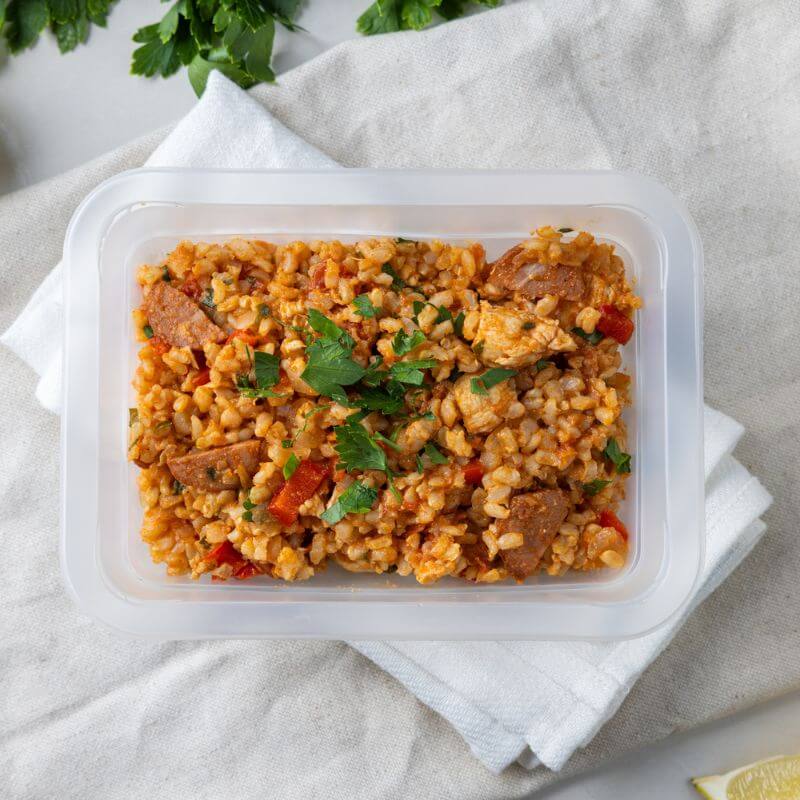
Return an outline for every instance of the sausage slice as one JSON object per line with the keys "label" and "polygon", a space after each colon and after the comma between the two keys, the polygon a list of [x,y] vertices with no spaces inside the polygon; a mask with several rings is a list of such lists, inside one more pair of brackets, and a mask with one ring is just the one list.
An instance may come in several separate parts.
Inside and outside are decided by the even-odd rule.
{"label": "sausage slice", "polygon": [[152,286],[144,301],[144,307],[148,317],[148,321],[156,336],[173,346],[201,349],[206,342],[222,342],[226,337],[225,333],[205,315],[198,305],[180,291],[170,286],[167,282],[160,281]]}
{"label": "sausage slice", "polygon": [[525,250],[520,244],[509,250],[491,264],[488,282],[499,288],[509,291],[518,291],[527,296],[533,298],[551,294],[572,301],[581,300],[585,294],[586,286],[582,272],[578,267],[564,264],[548,265],[537,263],[535,253]]}
{"label": "sausage slice", "polygon": [[522,581],[536,570],[543,554],[553,541],[569,510],[569,503],[566,493],[558,489],[545,489],[534,492],[518,495],[512,498],[509,517],[499,522],[497,526],[498,534],[521,532],[523,536],[523,543],[519,548],[499,551],[507,571],[518,581]]}
{"label": "sausage slice", "polygon": [[258,470],[260,462],[261,440],[252,439],[246,441],[213,449],[192,452],[185,455],[167,460],[167,465],[174,478],[182,483],[201,490],[214,491],[237,487],[241,481],[236,469],[241,466],[251,476]]}

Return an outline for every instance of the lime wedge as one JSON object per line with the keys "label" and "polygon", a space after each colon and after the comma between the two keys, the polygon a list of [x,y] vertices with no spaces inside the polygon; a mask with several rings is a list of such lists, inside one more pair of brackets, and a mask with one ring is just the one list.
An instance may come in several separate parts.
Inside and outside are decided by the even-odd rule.
{"label": "lime wedge", "polygon": [[793,756],[779,756],[759,761],[731,771],[723,775],[715,775],[691,779],[699,793],[709,800],[798,800],[800,796],[800,755]]}

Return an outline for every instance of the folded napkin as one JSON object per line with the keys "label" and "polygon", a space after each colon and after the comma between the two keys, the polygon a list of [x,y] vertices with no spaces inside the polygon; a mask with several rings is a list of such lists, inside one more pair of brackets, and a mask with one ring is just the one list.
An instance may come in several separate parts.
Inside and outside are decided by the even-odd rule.
{"label": "folded napkin", "polygon": [[[399,680],[423,702],[446,718],[460,733],[478,758],[495,773],[516,760],[530,769],[540,763],[556,771],[561,768],[577,748],[585,746],[619,706],[633,684],[680,627],[683,617],[645,637],[617,643],[483,642],[479,643],[359,642],[351,645]],[[212,73],[205,95],[146,162],[150,166],[269,168],[334,167],[336,163],[283,126],[258,103],[217,73]],[[707,407],[705,417],[707,555],[693,607],[713,591],[749,551],[765,529],[759,517],[772,501],[762,485],[729,455],[744,430],[735,421]],[[61,268],[54,269],[1,340],[41,375],[36,394],[41,404],[56,412],[59,406],[60,357],[48,347],[47,332],[56,328],[61,315]]]}

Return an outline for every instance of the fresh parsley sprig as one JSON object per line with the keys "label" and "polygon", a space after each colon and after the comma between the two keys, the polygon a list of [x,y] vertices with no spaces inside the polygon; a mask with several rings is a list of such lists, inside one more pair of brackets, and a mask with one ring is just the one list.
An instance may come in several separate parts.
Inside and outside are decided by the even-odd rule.
{"label": "fresh parsley sprig", "polygon": [[[235,382],[238,391],[244,396],[256,399],[260,398],[281,397],[284,396],[273,391],[272,387],[279,382],[280,360],[278,356],[257,350],[251,360],[251,373],[237,375]],[[250,358],[250,349],[246,346],[246,352]]]}
{"label": "fresh parsley sprig", "polygon": [[359,481],[354,481],[337,499],[329,508],[320,515],[320,519],[331,525],[336,524],[348,514],[353,513],[364,514],[369,512],[373,507],[378,495],[376,490]]}
{"label": "fresh parsley sprig", "polygon": [[488,390],[505,380],[517,374],[516,370],[497,368],[491,368],[480,376],[471,379],[470,384],[472,394],[484,395],[488,395]]}
{"label": "fresh parsley sprig", "polygon": [[602,454],[613,463],[617,474],[626,474],[631,472],[631,455],[622,451],[614,437],[610,437]]}

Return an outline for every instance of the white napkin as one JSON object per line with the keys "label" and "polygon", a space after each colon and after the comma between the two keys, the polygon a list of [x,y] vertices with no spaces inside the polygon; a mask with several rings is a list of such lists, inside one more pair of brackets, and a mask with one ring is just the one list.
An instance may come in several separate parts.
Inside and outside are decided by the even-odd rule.
{"label": "white napkin", "polygon": [[[606,720],[612,716],[636,680],[666,645],[681,623],[681,618],[654,633],[635,640],[616,643],[485,642],[481,643],[389,642],[352,643],[354,647],[398,679],[423,702],[449,720],[487,767],[497,773],[516,759],[529,768],[541,763],[554,770],[560,769],[575,750],[587,744]],[[335,167],[336,163],[275,120],[263,107],[218,73],[212,73],[204,96],[146,162],[150,166],[268,168]],[[744,431],[736,422],[717,412],[706,408],[705,421],[707,546],[702,583],[692,605],[701,602],[738,564],[765,530],[759,517],[772,501],[764,488],[729,454]],[[60,404],[60,355],[52,351],[46,332],[57,328],[61,313],[61,265],[52,271],[15,322],[0,339],[41,375],[35,394],[44,407],[57,412]]]}

